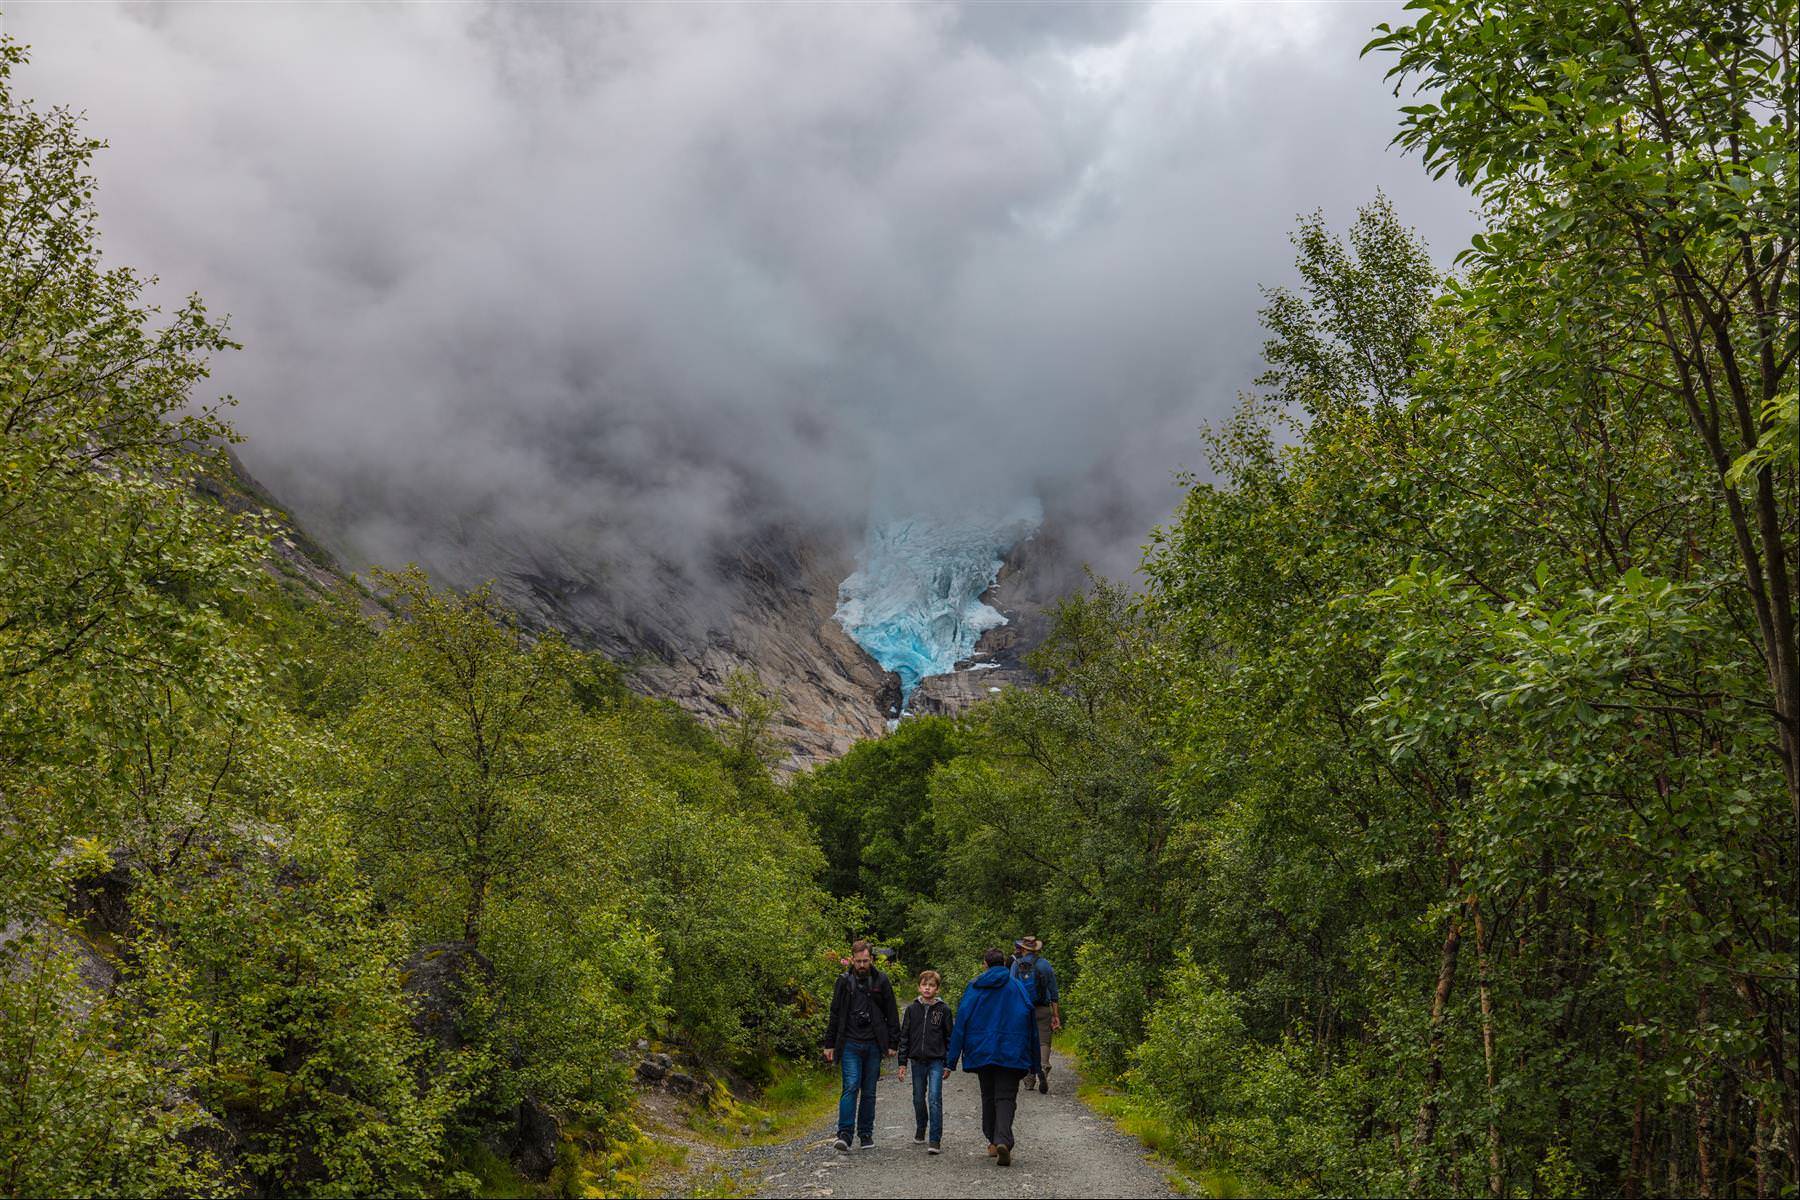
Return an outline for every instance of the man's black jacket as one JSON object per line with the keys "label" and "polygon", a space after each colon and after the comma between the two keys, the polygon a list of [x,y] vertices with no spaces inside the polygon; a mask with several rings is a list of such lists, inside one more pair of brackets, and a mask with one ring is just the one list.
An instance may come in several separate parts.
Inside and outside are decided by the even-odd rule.
{"label": "man's black jacket", "polygon": [[[900,1023],[897,1005],[891,983],[882,971],[871,968],[869,983],[871,1013],[876,1042],[884,1055],[897,1041]],[[834,988],[827,1029],[822,1045],[831,1048],[840,1055],[847,1039],[852,972],[846,972],[837,978]]]}

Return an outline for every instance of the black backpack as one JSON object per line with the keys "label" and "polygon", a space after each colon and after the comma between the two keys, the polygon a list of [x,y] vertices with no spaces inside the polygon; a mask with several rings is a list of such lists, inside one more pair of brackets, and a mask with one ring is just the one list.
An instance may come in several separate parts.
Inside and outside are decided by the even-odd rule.
{"label": "black backpack", "polygon": [[1014,976],[1027,986],[1035,1006],[1042,1003],[1042,985],[1037,973],[1037,955],[1020,955],[1013,964],[1012,972]]}

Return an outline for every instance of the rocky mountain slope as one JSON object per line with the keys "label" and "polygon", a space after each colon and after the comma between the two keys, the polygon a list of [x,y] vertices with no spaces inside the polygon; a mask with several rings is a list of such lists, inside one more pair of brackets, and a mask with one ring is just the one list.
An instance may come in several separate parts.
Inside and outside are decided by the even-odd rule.
{"label": "rocky mountain slope", "polygon": [[771,529],[714,559],[712,580],[703,595],[672,585],[661,604],[623,609],[602,577],[569,574],[567,566],[515,561],[499,570],[499,590],[534,624],[557,628],[577,644],[599,649],[628,666],[630,685],[646,694],[671,699],[705,721],[726,715],[719,698],[732,671],[754,668],[765,685],[781,693],[782,709],[773,731],[787,753],[782,768],[791,771],[839,755],[858,740],[884,733],[890,678],[833,620],[838,582],[851,570],[850,554],[824,535],[806,537]]}
{"label": "rocky mountain slope", "polygon": [[[733,671],[752,668],[783,700],[773,732],[781,745],[783,774],[835,757],[863,738],[880,736],[900,710],[900,677],[884,671],[835,619],[840,585],[856,567],[850,537],[830,531],[770,528],[714,555],[704,587],[671,571],[613,575],[551,550],[472,538],[449,561],[426,564],[434,573],[459,586],[493,578],[498,592],[531,628],[558,630],[576,645],[600,651],[628,667],[627,682],[643,694],[670,699],[707,723],[726,716],[720,698]],[[1045,609],[1068,584],[1053,533],[1042,531],[1008,552],[996,582],[981,598],[1006,615],[1007,624],[983,632],[971,658],[951,673],[925,677],[912,696],[909,712],[956,714],[1001,689],[1033,682],[1021,658],[1041,641],[1049,624]],[[202,483],[225,504],[262,510],[277,523],[272,570],[298,589],[322,595],[348,585],[360,593],[366,611],[380,612],[380,599],[342,570],[329,551],[302,528],[233,457],[234,478]]]}

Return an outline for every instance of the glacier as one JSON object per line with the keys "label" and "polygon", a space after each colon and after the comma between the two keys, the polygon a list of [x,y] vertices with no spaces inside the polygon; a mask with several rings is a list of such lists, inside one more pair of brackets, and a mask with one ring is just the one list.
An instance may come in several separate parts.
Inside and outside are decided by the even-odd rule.
{"label": "glacier", "polygon": [[995,581],[1007,552],[1034,533],[1042,522],[1041,504],[1031,499],[996,517],[965,515],[950,519],[914,516],[872,523],[855,571],[840,584],[836,620],[885,670],[897,673],[901,681],[903,711],[918,683],[926,676],[951,672],[956,662],[970,657],[982,632],[1006,623],[1004,615],[980,599]]}

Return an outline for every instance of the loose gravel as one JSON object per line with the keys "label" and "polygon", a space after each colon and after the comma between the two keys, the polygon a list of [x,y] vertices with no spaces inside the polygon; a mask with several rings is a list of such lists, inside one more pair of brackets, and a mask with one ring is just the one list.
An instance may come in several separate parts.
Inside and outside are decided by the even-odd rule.
{"label": "loose gravel", "polygon": [[1077,1100],[1077,1073],[1066,1057],[1054,1055],[1050,1095],[1021,1091],[1014,1130],[1017,1141],[1011,1167],[1001,1168],[988,1155],[980,1127],[979,1089],[974,1075],[961,1072],[945,1077],[943,1154],[929,1157],[923,1144],[914,1144],[911,1084],[895,1078],[893,1060],[885,1062],[877,1096],[875,1146],[844,1154],[834,1150],[835,1116],[805,1136],[789,1143],[738,1150],[720,1164],[752,1196],[878,1198],[1006,1196],[1011,1197],[1166,1197],[1176,1194],[1134,1138],[1123,1135]]}

